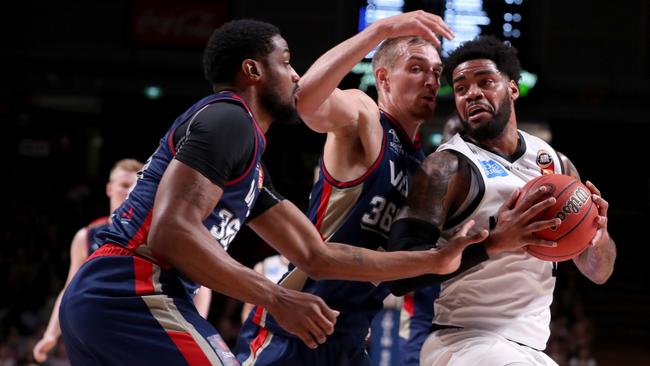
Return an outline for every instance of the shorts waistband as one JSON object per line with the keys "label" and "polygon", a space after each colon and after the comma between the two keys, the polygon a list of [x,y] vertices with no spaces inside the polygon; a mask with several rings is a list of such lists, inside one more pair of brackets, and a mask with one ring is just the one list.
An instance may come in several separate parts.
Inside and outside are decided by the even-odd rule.
{"label": "shorts waistband", "polygon": [[150,262],[160,267],[165,270],[171,269],[173,267],[171,265],[155,258],[148,256],[143,255],[133,250],[127,248],[121,245],[113,243],[106,243],[92,253],[86,260],[87,261],[98,257],[115,256],[130,256],[137,257]]}

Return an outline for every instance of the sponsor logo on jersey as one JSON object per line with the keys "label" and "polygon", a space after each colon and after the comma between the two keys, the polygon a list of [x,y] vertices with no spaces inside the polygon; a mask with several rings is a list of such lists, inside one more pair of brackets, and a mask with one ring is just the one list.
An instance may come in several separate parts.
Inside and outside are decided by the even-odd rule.
{"label": "sponsor logo on jersey", "polygon": [[551,156],[547,151],[543,150],[539,150],[537,154],[536,163],[540,168],[542,175],[551,174],[555,172],[553,160]]}
{"label": "sponsor logo on jersey", "polygon": [[508,175],[505,169],[497,162],[493,160],[481,160],[480,162],[484,169],[487,178],[503,177]]}

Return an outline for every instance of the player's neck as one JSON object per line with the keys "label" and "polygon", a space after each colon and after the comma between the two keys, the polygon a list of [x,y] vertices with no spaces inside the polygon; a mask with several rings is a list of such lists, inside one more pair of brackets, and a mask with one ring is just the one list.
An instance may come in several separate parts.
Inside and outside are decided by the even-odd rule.
{"label": "player's neck", "polygon": [[244,100],[249,109],[252,114],[254,119],[257,123],[260,129],[263,133],[267,132],[273,119],[271,115],[263,108],[259,102],[259,98],[258,93],[253,89],[255,88],[249,87],[244,89],[229,87],[229,89],[233,91]]}
{"label": "player's neck", "polygon": [[495,138],[477,141],[479,145],[487,148],[491,151],[496,152],[503,156],[512,156],[517,150],[519,143],[519,136],[516,121],[513,115],[501,134]]}
{"label": "player's neck", "polygon": [[415,118],[405,111],[395,108],[391,108],[391,107],[380,102],[379,108],[386,113],[388,113],[402,129],[406,134],[412,142],[415,141],[419,128],[423,121]]}

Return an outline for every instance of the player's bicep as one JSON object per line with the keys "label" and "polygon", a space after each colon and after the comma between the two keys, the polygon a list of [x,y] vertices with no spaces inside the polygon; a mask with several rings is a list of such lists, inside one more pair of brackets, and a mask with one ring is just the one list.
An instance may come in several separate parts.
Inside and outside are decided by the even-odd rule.
{"label": "player's bicep", "polygon": [[176,160],[172,160],[167,168],[159,185],[155,200],[152,227],[153,231],[156,218],[173,219],[189,219],[193,221],[203,221],[212,211],[219,201],[223,192],[222,188],[217,185],[201,173],[180,161]]}
{"label": "player's bicep", "polygon": [[407,218],[422,220],[431,224],[441,229],[446,219],[451,205],[455,199],[457,188],[459,168],[458,158],[452,154],[444,151],[433,153],[427,157],[413,177],[412,185],[406,203],[396,218],[396,220]]}
{"label": "player's bicep", "polygon": [[344,90],[336,88],[330,95],[314,112],[301,114],[302,118],[309,127],[314,131],[323,133],[328,132],[334,132],[351,128],[355,128],[361,118],[372,118],[373,115],[377,121],[379,117],[379,109],[372,99],[362,92],[356,89]]}

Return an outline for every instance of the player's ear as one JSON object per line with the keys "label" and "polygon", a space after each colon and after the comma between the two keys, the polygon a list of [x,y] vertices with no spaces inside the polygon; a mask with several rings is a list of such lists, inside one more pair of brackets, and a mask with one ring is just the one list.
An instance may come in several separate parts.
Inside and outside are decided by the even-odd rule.
{"label": "player's ear", "polygon": [[512,80],[510,80],[508,86],[508,87],[510,90],[511,99],[514,101],[517,100],[520,94],[519,91],[518,83],[516,81]]}
{"label": "player's ear", "polygon": [[110,198],[112,195],[113,191],[111,182],[108,182],[106,185],[106,196]]}
{"label": "player's ear", "polygon": [[242,71],[247,78],[253,80],[258,80],[261,76],[261,71],[258,62],[254,60],[250,59],[245,59],[242,63],[241,67]]}
{"label": "player's ear", "polygon": [[377,88],[385,91],[389,91],[390,89],[388,73],[388,70],[384,67],[379,67],[374,71],[376,82]]}

